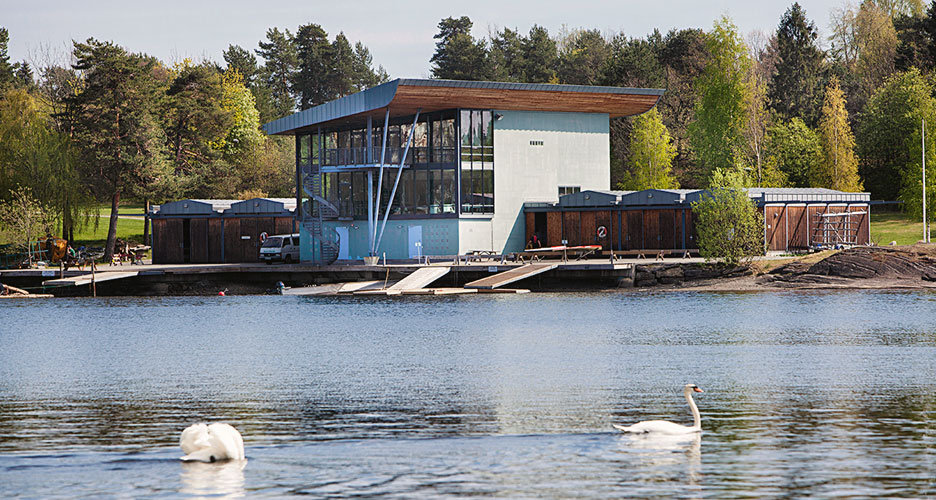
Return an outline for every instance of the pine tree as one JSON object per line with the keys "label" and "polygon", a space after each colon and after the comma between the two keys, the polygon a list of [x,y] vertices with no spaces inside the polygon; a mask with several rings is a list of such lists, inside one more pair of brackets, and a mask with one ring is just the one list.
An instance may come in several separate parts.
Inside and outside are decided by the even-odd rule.
{"label": "pine tree", "polygon": [[437,40],[435,52],[430,60],[432,67],[431,72],[433,78],[464,80],[486,80],[489,74],[486,43],[482,40],[475,41],[470,33],[473,23],[466,15],[457,19],[449,17],[442,20],[438,25],[439,31],[433,38]]}
{"label": "pine tree", "polygon": [[654,108],[636,118],[631,134],[630,153],[627,163],[628,169],[620,188],[626,190],[661,189],[675,189],[680,186],[672,172],[671,164],[676,154],[675,146],[658,110]]}
{"label": "pine tree", "polygon": [[845,108],[845,99],[837,78],[833,77],[826,89],[822,107],[819,128],[819,135],[823,153],[823,160],[811,177],[811,185],[818,187],[824,187],[849,192],[860,192],[863,187],[858,175],[858,161],[855,151],[855,140],[848,122],[848,114]]}
{"label": "pine tree", "polygon": [[823,68],[824,54],[816,45],[818,33],[814,23],[806,18],[805,12],[798,3],[794,3],[784,14],[776,33],[778,58],[768,91],[768,95],[771,107],[786,119],[800,116],[810,127],[815,127],[817,120],[817,113]]}

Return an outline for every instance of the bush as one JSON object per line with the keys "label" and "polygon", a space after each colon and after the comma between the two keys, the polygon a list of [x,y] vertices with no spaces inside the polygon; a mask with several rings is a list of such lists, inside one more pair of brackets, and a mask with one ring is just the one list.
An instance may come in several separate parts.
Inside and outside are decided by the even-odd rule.
{"label": "bush", "polygon": [[755,204],[743,189],[743,175],[739,172],[731,171],[725,172],[719,169],[713,173],[712,185],[699,201],[692,204],[695,216],[700,254],[707,260],[719,260],[731,265],[737,265],[749,261],[752,257],[764,254],[765,246],[763,235],[764,221]]}

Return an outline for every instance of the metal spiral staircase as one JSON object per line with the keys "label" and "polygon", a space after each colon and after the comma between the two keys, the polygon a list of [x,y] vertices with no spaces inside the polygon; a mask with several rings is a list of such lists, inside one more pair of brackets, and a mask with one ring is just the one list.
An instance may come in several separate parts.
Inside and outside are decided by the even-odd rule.
{"label": "metal spiral staircase", "polygon": [[317,209],[312,209],[313,213],[309,213],[309,207],[303,207],[303,226],[312,236],[314,241],[318,242],[320,246],[321,265],[327,265],[332,264],[338,259],[340,243],[338,232],[331,230],[326,230],[324,224],[324,217],[338,217],[338,209],[322,196],[322,175],[318,166],[312,165],[305,165],[302,169],[303,175],[303,190],[315,203]]}

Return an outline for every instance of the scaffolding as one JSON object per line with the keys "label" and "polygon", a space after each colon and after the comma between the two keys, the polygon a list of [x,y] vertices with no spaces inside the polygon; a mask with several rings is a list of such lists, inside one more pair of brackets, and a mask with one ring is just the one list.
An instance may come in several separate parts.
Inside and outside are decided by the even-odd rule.
{"label": "scaffolding", "polygon": [[811,240],[812,246],[832,247],[841,245],[848,246],[853,246],[857,244],[857,239],[861,221],[861,216],[866,215],[868,211],[853,211],[851,212],[829,213],[816,212],[817,223],[814,227]]}

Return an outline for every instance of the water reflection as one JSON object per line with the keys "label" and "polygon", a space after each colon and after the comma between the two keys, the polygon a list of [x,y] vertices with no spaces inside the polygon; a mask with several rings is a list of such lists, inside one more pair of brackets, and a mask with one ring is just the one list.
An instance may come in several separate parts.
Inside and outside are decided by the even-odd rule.
{"label": "water reflection", "polygon": [[661,470],[670,471],[674,470],[683,472],[689,486],[696,488],[700,487],[702,461],[701,446],[702,437],[700,433],[696,433],[677,435],[670,435],[654,433],[644,434],[625,434],[621,436],[618,445],[618,452],[627,455],[629,468],[636,469],[631,471],[638,475],[646,474],[648,478],[658,478]]}
{"label": "water reflection", "polygon": [[194,462],[182,462],[181,481],[182,485],[180,492],[187,495],[191,495],[196,498],[210,498],[231,499],[242,498],[246,495],[244,474],[243,472],[248,460],[230,460],[223,462],[212,463]]}
{"label": "water reflection", "polygon": [[[35,484],[53,493],[88,484],[88,497],[147,497],[169,490],[195,496],[282,496],[294,491],[379,497],[430,498],[464,496],[615,498],[739,497],[922,496],[933,491],[936,354],[936,308],[927,294],[855,293],[847,294],[645,295],[591,294],[548,294],[420,300],[292,299],[284,297],[232,297],[224,301],[195,298],[68,300],[0,307],[0,497],[45,497]],[[187,423],[221,416],[241,430],[251,449],[250,473],[232,464],[178,464],[178,433]],[[609,423],[661,419],[689,423],[689,413],[678,391],[690,379],[707,390],[700,404],[705,455],[699,441],[611,434]],[[117,476],[110,469],[115,454],[168,448],[165,461],[120,462],[129,471]],[[69,468],[62,454],[78,454],[81,464]]]}

